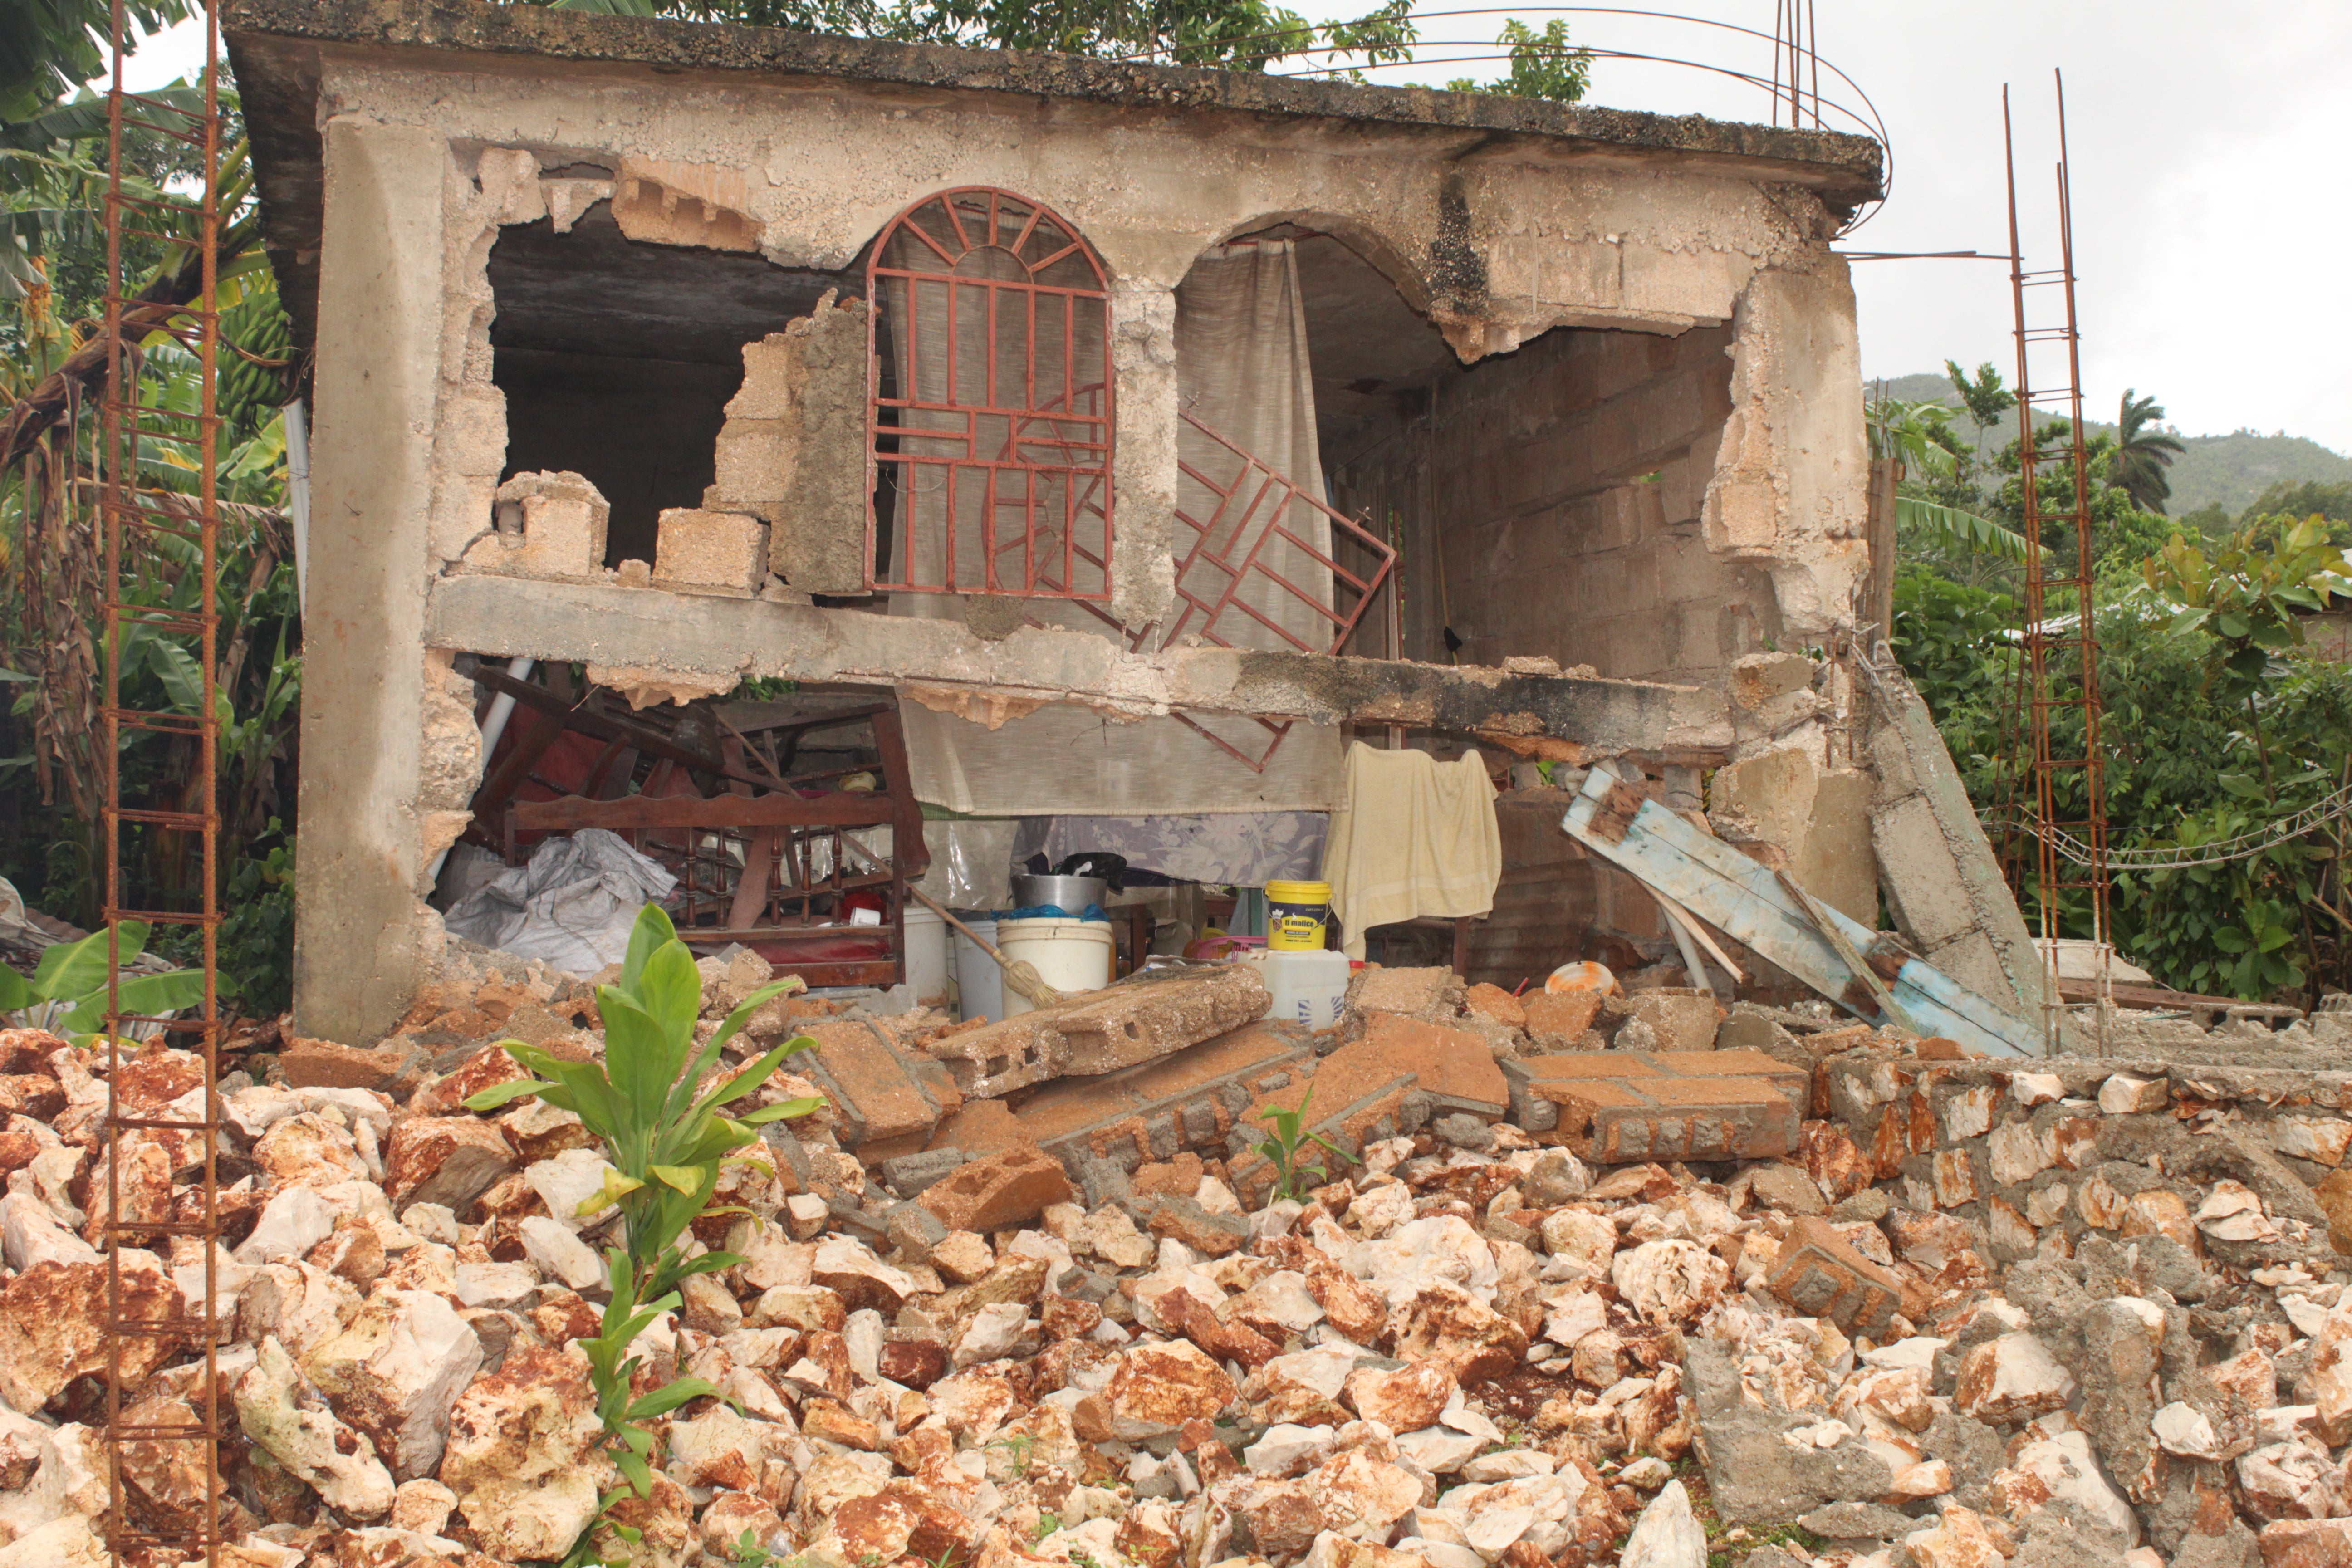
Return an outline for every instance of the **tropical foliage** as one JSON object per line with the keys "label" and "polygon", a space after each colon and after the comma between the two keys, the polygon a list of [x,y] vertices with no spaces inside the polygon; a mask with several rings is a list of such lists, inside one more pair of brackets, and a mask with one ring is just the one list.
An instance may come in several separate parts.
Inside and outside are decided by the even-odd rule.
{"label": "tropical foliage", "polygon": [[[2339,524],[2322,515],[2252,517],[2218,540],[2165,522],[2128,489],[2134,437],[2144,454],[2161,410],[2149,398],[2126,397],[2144,418],[2087,443],[2101,696],[2101,752],[2110,847],[2183,858],[2284,820],[2352,782],[2352,668],[2310,656],[2305,646],[2305,616],[2352,603]],[[2020,564],[2011,551],[1917,509],[1941,504],[2014,535],[2021,531],[2023,494],[2016,441],[1984,459],[1936,436],[1943,427],[1931,408],[1873,405],[1874,451],[1921,456],[1921,442],[1955,458],[1948,466],[1932,452],[1906,473],[1892,645],[1935,713],[1971,795],[2003,850],[2021,856],[2028,844],[2014,827]],[[2252,998],[2352,984],[2352,910],[2345,883],[2352,828],[2340,819],[2290,841],[2202,865],[2116,876],[2110,908],[2116,944],[2166,984]],[[1979,426],[2015,403],[1990,365],[1969,376],[1952,364],[1953,400]],[[2071,464],[2041,468],[2043,512],[2069,510],[2075,499]],[[2053,752],[2083,755],[2080,708],[2053,713]],[[2061,781],[2060,816],[2080,819],[2088,808],[2079,776]],[[2042,542],[2068,568],[2074,547],[2070,527],[2053,524]],[[2058,912],[2069,934],[2090,936],[2089,910],[2075,900]],[[2074,595],[2053,593],[2043,614],[2064,618],[2083,609]],[[2044,447],[2062,447],[2070,432],[2059,422],[2036,431]]]}
{"label": "tropical foliage", "polygon": [[1150,58],[1172,63],[1261,71],[1273,62],[1308,56],[1348,57],[1372,65],[1406,58],[1416,36],[1408,0],[1397,0],[1353,20],[1318,25],[1286,8],[1255,0],[893,0],[886,5],[874,0],[532,0],[560,8],[769,26],[918,42],[950,43],[1112,58]]}
{"label": "tropical foliage", "polygon": [[1515,17],[1507,21],[1496,44],[1508,49],[1510,70],[1503,79],[1482,83],[1470,79],[1457,79],[1448,83],[1451,89],[1571,102],[1580,101],[1590,88],[1592,51],[1570,44],[1566,21],[1555,18],[1538,34]]}
{"label": "tropical foliage", "polygon": [[[105,556],[98,516],[96,405],[107,368],[100,337],[108,273],[101,221],[107,124],[103,99],[79,91],[0,126],[0,869],[37,907],[85,927],[98,921],[103,859],[97,826],[109,760],[98,715],[108,658],[118,660],[125,707],[189,719],[202,712],[205,683],[195,637],[141,622],[140,609],[191,613],[205,607],[194,539],[165,529],[127,531],[119,589],[131,623],[113,647],[96,610]],[[282,513],[285,435],[279,411],[293,380],[287,321],[263,257],[233,95],[225,95],[228,134],[217,181],[225,210],[218,295],[225,338],[216,450],[221,521],[212,610],[219,616],[214,679],[223,840],[215,871],[225,907],[223,994],[266,1015],[285,1005],[290,965],[290,835],[300,658],[290,531]],[[198,171],[186,143],[134,122],[122,138],[125,194],[162,204],[124,237],[121,280],[137,346],[134,401],[160,415],[135,446],[130,477],[142,508],[185,529],[194,523],[202,467],[192,438],[201,390],[184,310],[200,286],[192,216],[171,202]],[[133,825],[123,829],[122,900],[141,909],[194,908],[203,874],[192,836]],[[126,806],[184,811],[198,804],[194,736],[126,726],[117,761]],[[200,110],[201,90],[184,82],[147,95],[162,110]],[[194,958],[194,931],[165,926],[152,939],[182,963]],[[79,73],[88,62],[64,46],[54,70]],[[131,6],[130,18],[177,16],[181,8]]]}
{"label": "tropical foliage", "polygon": [[[202,971],[180,970],[159,973],[125,973],[116,986],[109,984],[110,942],[121,966],[131,965],[143,952],[150,929],[144,922],[127,921],[113,938],[102,931],[46,950],[30,981],[0,965],[0,1018],[13,1015],[19,1024],[60,1034],[76,1045],[87,1045],[103,1027],[110,1006],[120,1017],[165,1017],[203,1000]],[[117,1030],[122,1036],[150,1036],[158,1026],[132,1026]]]}

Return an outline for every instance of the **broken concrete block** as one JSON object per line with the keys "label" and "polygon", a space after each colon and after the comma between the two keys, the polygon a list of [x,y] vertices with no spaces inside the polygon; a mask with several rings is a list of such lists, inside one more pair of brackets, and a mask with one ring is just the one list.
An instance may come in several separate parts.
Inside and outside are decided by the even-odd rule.
{"label": "broken concrete block", "polygon": [[1639,1053],[1615,1050],[1529,1058],[1504,1065],[1515,1099],[1538,1122],[1546,1120],[1532,1103],[1543,1100],[1557,1108],[1550,1130],[1578,1156],[1604,1164],[1680,1159],[1764,1159],[1786,1156],[1798,1147],[1801,1106],[1810,1100],[1808,1076],[1754,1051]]}
{"label": "broken concrete block", "polygon": [[1795,1221],[1767,1279],[1769,1288],[1781,1300],[1808,1316],[1830,1318],[1850,1333],[1881,1334],[1900,1307],[1903,1282],[1890,1271],[1864,1258],[1826,1221],[1805,1216]]}
{"label": "broken concrete block", "polygon": [[1655,1049],[1664,1052],[1703,1052],[1713,1048],[1718,1025],[1718,1006],[1713,994],[1688,988],[1659,988],[1635,992],[1627,999],[1631,1016],[1647,1023],[1654,1033]]}
{"label": "broken concrete block", "polygon": [[756,252],[765,225],[749,213],[748,178],[740,167],[680,162],[625,155],[616,173],[611,207],[623,235],[633,240],[714,249]]}
{"label": "broken concrete block", "polygon": [[1060,1162],[1030,1145],[1017,1145],[965,1163],[914,1200],[953,1230],[984,1233],[1018,1226],[1041,1215],[1050,1205],[1070,1202],[1075,1192]]}
{"label": "broken concrete block", "polygon": [[460,563],[467,569],[519,575],[563,579],[584,579],[603,575],[610,507],[593,483],[575,472],[521,473],[497,487],[492,500],[493,533],[475,540],[467,549]]}
{"label": "broken concrete block", "polygon": [[1051,1009],[1033,1011],[924,1041],[923,1049],[946,1068],[961,1093],[972,1100],[992,1100],[1059,1077],[1055,1057],[1059,1044],[1051,1028]]}
{"label": "broken concrete block", "polygon": [[1729,689],[1732,700],[1741,708],[1752,712],[1774,699],[1811,685],[1816,672],[1815,663],[1800,653],[1790,652],[1768,652],[1743,656],[1733,664]]}
{"label": "broken concrete block", "polygon": [[404,1096],[416,1087],[430,1060],[425,1048],[402,1037],[373,1048],[352,1047],[323,1040],[289,1037],[278,1058],[285,1083],[291,1088],[338,1088],[379,1090]]}
{"label": "broken concrete block", "polygon": [[1802,850],[1819,785],[1820,773],[1807,752],[1791,747],[1769,752],[1737,762],[1717,771],[1710,782],[1708,819],[1719,837],[1735,844],[1766,844],[1778,847],[1792,866]]}
{"label": "broken concrete block", "polygon": [[866,303],[857,300],[838,301],[828,289],[811,314],[743,347],[744,377],[716,443],[713,483],[705,493],[707,508],[755,514],[772,525],[768,566],[799,592],[855,594],[866,588],[867,459],[866,432],[869,348]]}
{"label": "broken concrete block", "polygon": [[810,1025],[803,1031],[818,1042],[818,1049],[794,1060],[822,1089],[836,1120],[840,1142],[869,1165],[923,1150],[940,1119],[961,1104],[957,1091],[934,1064],[900,1049],[884,1032],[866,1021],[848,1020]]}
{"label": "broken concrete block", "polygon": [[1121,1184],[1125,1174],[1148,1162],[1170,1160],[1185,1150],[1223,1152],[1229,1137],[1268,1096],[1303,1079],[1315,1062],[1305,1031],[1260,1021],[1123,1072],[1050,1083],[1026,1099],[1016,1114],[1000,1100],[976,1100],[942,1123],[935,1140],[975,1152],[1005,1147],[1014,1141],[1036,1143],[1088,1182],[1088,1207],[1109,1199],[1095,1188]]}
{"label": "broken concrete block", "polygon": [[1167,978],[1144,978],[1098,993],[1055,1016],[1053,1026],[1064,1044],[1062,1073],[1088,1076],[1113,1072],[1165,1056],[1264,1017],[1271,1001],[1256,965],[1234,963],[1169,972]]}
{"label": "broken concrete block", "polygon": [[934,1037],[924,1048],[945,1064],[961,1093],[977,1098],[993,1098],[1063,1076],[1102,1076],[1171,1054],[1261,1018],[1271,1002],[1255,965],[1228,964],[1191,968],[1132,979],[1111,988],[992,1024]]}
{"label": "broken concrete block", "polygon": [[969,1158],[962,1150],[950,1145],[897,1157],[881,1163],[880,1170],[885,1184],[900,1195],[910,1198],[951,1173]]}
{"label": "broken concrete block", "polygon": [[1465,998],[1466,1006],[1472,1016],[1489,1019],[1510,1028],[1524,1028],[1528,1023],[1528,1014],[1521,999],[1499,986],[1488,983],[1470,987]]}
{"label": "broken concrete block", "polygon": [[757,593],[765,577],[768,526],[754,516],[698,509],[668,509],[660,512],[653,584],[660,588],[720,592],[748,597]]}
{"label": "broken concrete block", "polygon": [[1393,968],[1368,965],[1351,980],[1344,1005],[1349,1011],[1361,1013],[1386,1012],[1433,1020],[1457,1014],[1466,991],[1460,977],[1448,967]]}
{"label": "broken concrete block", "polygon": [[1556,1050],[1571,1049],[1588,1030],[1591,1029],[1605,1000],[1600,993],[1585,989],[1559,993],[1538,992],[1523,999],[1527,1032],[1538,1044]]}
{"label": "broken concrete block", "polygon": [[1879,894],[1877,861],[1872,841],[1871,802],[1874,782],[1864,770],[1852,767],[1822,773],[1802,848],[1795,858],[1791,873],[1816,899],[1873,930],[1878,926]]}

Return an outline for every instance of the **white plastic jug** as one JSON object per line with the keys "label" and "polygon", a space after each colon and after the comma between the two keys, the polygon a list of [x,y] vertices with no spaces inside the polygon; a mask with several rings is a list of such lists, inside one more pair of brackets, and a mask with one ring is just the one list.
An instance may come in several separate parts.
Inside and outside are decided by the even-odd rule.
{"label": "white plastic jug", "polygon": [[1347,954],[1337,950],[1282,951],[1265,949],[1254,953],[1249,961],[1257,964],[1273,1000],[1267,1017],[1298,1023],[1315,1030],[1335,1026],[1344,1002],[1351,971]]}

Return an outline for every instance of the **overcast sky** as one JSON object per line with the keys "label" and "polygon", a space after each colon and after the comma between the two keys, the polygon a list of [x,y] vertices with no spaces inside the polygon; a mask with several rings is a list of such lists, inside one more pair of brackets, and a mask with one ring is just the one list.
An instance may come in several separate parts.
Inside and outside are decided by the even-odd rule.
{"label": "overcast sky", "polygon": [[[2092,416],[2111,419],[2124,387],[2158,395],[2176,425],[2190,434],[2284,430],[2352,454],[2352,379],[2341,359],[2352,210],[2343,163],[2352,105],[2352,5],[2336,0],[1979,0],[1937,6],[1917,0],[1816,0],[1821,55],[1849,73],[1875,103],[1892,136],[1895,178],[1891,200],[1846,246],[1877,250],[2007,249],[2000,121],[2001,85],[2014,88],[2029,266],[2055,264],[2051,69],[2066,71],[2086,398]],[[2013,374],[2006,268],[1984,261],[1905,260],[1856,263],[1864,374],[1889,376],[1987,360]],[[1763,91],[1699,70],[1601,59],[1590,100],[1612,106],[1763,121],[1770,106]],[[1769,74],[1769,44],[1685,23],[1630,16],[1570,15],[1572,37],[1589,44]],[[1554,13],[1501,11],[1423,21],[1427,40],[1491,39],[1514,13],[1538,26]],[[201,52],[201,37],[185,30],[143,51],[133,82],[166,79]],[[1771,32],[1774,0],[1684,0],[1678,10]],[[1373,79],[1405,81],[1500,74],[1494,65],[1440,65],[1381,71]],[[1360,14],[1370,0],[1291,0],[1313,18]]]}

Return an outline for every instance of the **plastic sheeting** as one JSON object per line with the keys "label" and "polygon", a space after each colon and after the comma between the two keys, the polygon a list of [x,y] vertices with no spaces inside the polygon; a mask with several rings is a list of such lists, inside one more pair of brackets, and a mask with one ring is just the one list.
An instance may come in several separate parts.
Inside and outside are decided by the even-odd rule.
{"label": "plastic sheeting", "polygon": [[[932,711],[911,700],[900,704],[910,772],[918,799],[961,813],[986,816],[1079,814],[1132,816],[1330,809],[1341,797],[1344,739],[1338,728],[1297,723],[1262,772],[1252,770],[1172,718],[1118,724],[1093,710],[1074,704],[1050,705],[991,731],[961,718]],[[1269,736],[1237,715],[1217,715],[1241,739],[1262,749]]]}
{"label": "plastic sheeting", "polygon": [[1010,879],[1014,836],[1021,823],[1013,819],[986,820],[927,820],[922,826],[930,865],[916,887],[950,909],[995,910],[1011,902]]}
{"label": "plastic sheeting", "polygon": [[551,837],[536,847],[527,865],[508,869],[458,901],[443,918],[451,933],[585,977],[625,959],[633,923],[646,902],[667,902],[677,879],[608,829],[584,828],[568,837]]}
{"label": "plastic sheeting", "polygon": [[1013,843],[1013,858],[1022,861],[1040,853],[1053,865],[1087,849],[1108,851],[1125,857],[1130,867],[1202,884],[1259,887],[1271,879],[1315,877],[1323,856],[1328,819],[1318,812],[1230,813],[1146,817],[1062,816],[1026,819]]}

